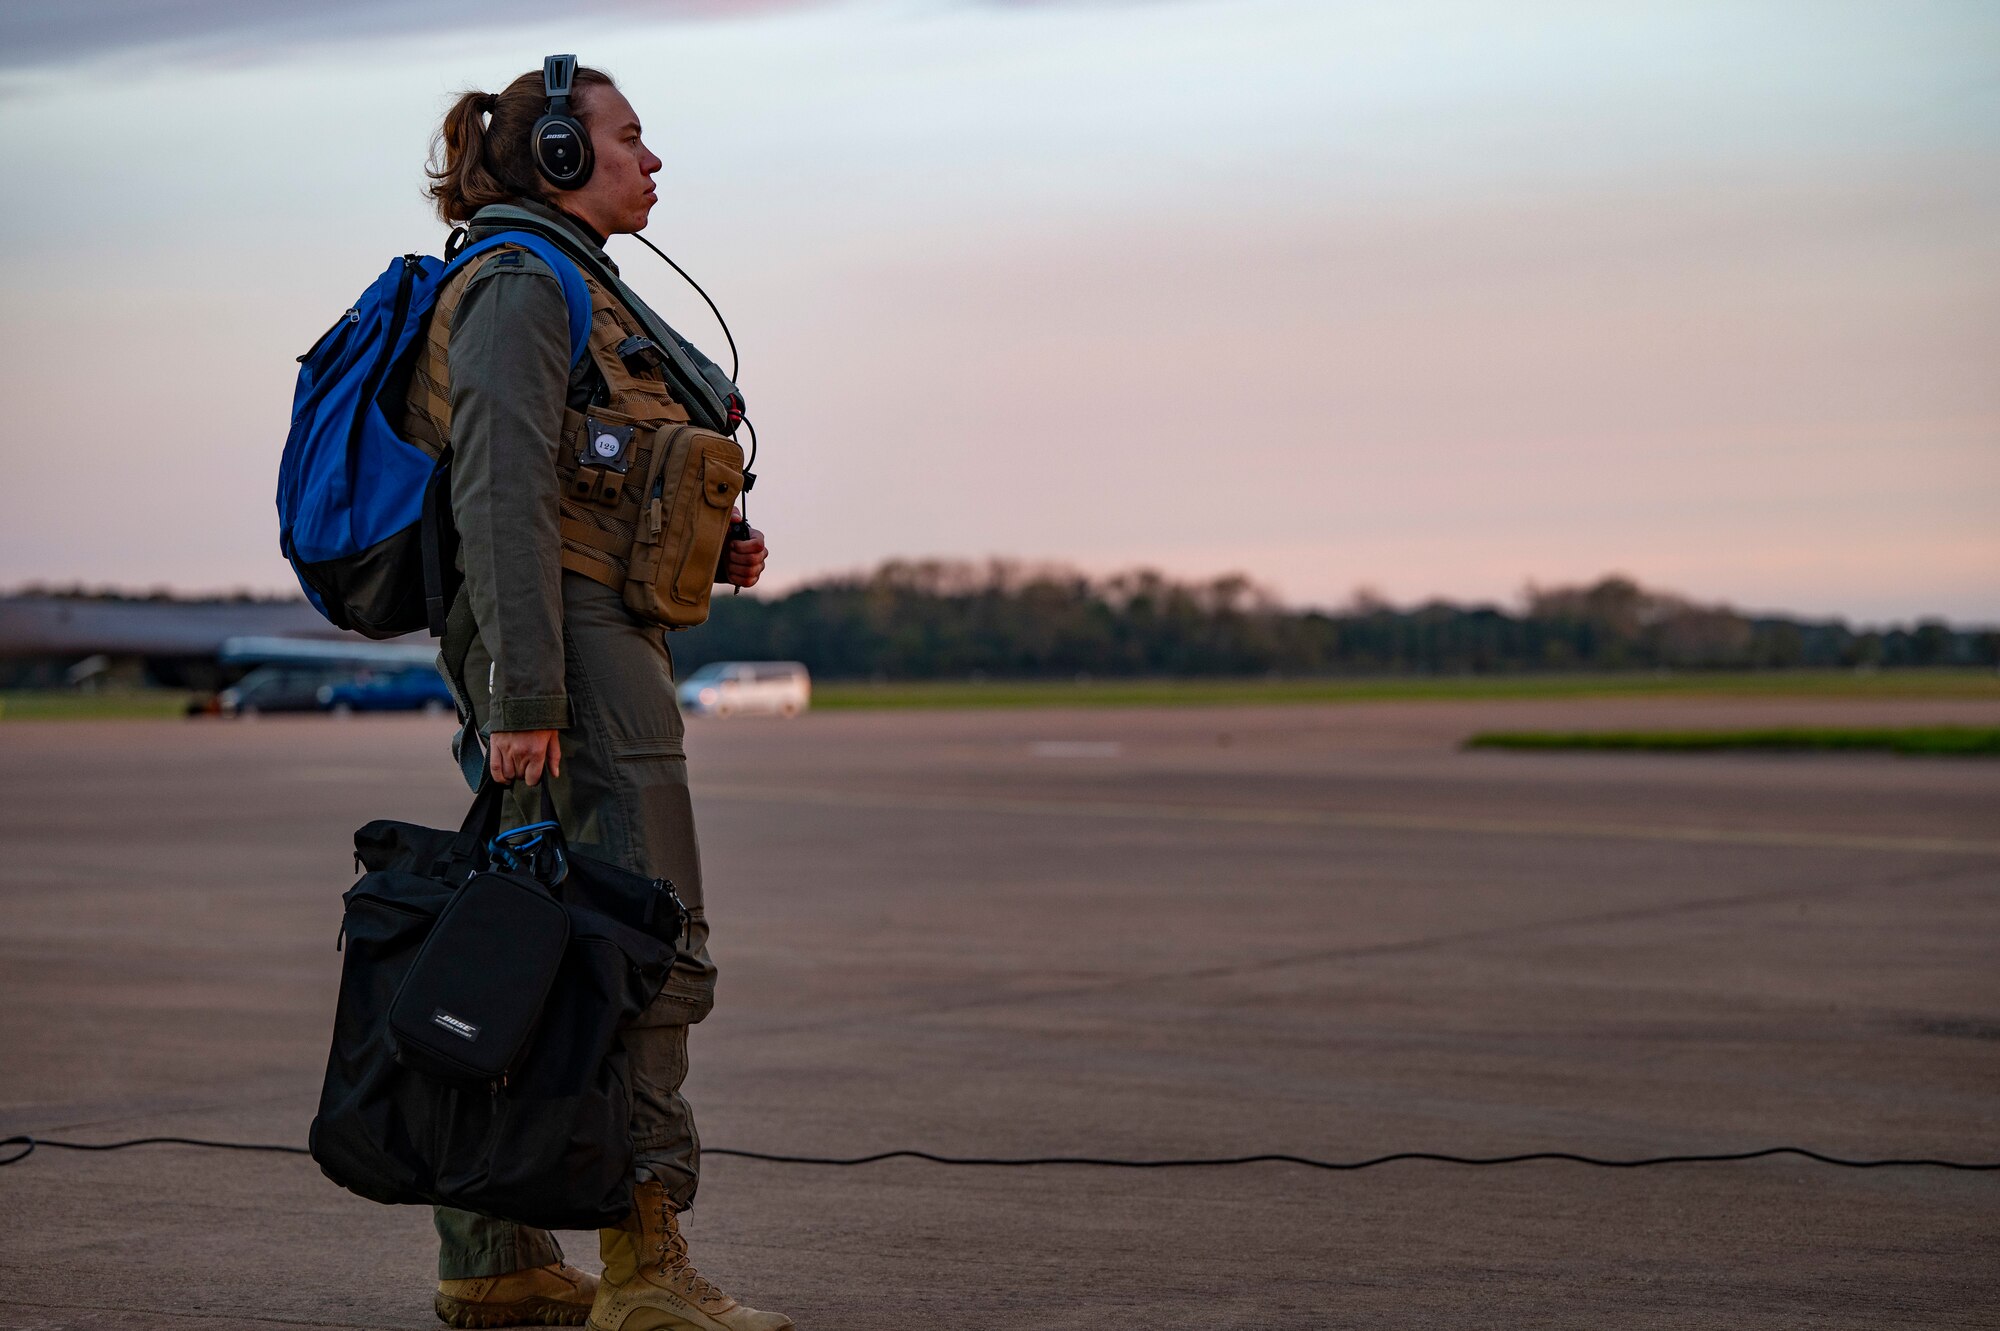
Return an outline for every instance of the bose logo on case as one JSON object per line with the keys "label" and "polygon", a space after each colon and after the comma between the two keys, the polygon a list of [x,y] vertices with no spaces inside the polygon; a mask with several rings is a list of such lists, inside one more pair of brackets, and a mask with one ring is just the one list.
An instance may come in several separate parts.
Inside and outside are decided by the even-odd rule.
{"label": "bose logo on case", "polygon": [[433,1023],[469,1041],[476,1040],[479,1030],[478,1026],[464,1021],[439,1008],[434,1013],[431,1019]]}

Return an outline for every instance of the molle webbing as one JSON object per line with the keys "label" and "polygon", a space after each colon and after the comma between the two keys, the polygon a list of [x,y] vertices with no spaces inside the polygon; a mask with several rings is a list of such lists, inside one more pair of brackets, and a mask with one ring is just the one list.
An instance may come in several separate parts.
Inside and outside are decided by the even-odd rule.
{"label": "molle webbing", "polygon": [[407,394],[403,436],[435,458],[447,451],[450,432],[451,411],[447,354],[449,333],[469,275],[484,263],[488,256],[478,256],[467,262],[465,270],[441,288],[426,327],[424,345],[413,366]]}

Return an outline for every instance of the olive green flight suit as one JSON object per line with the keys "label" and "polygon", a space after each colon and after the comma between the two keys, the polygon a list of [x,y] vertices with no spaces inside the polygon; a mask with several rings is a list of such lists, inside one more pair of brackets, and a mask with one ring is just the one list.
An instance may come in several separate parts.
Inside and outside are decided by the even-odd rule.
{"label": "olive green flight suit", "polygon": [[[632,1082],[632,1132],[638,1172],[661,1180],[682,1209],[693,1201],[699,1174],[699,1141],[689,1107],[680,1090],[687,1068],[687,1030],[713,1007],[715,969],[708,955],[700,863],[666,631],[633,618],[616,590],[559,567],[556,452],[565,405],[587,402],[596,378],[587,361],[572,369],[565,303],[555,276],[534,255],[512,251],[484,264],[468,283],[452,322],[449,345],[453,509],[465,582],[451,610],[443,658],[482,733],[558,728],[562,772],[535,791],[515,784],[503,816],[509,827],[544,817],[545,792],[574,849],[671,881],[692,912],[690,928],[665,989],[623,1038]],[[494,1275],[560,1260],[560,1249],[549,1233],[462,1211],[436,1208],[442,1280]],[[554,208],[519,203],[568,228],[601,257],[600,240]]]}

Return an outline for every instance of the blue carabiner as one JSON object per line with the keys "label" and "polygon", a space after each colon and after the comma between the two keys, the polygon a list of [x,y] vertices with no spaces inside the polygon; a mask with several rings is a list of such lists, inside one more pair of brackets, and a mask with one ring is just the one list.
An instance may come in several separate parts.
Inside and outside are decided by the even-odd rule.
{"label": "blue carabiner", "polygon": [[[516,872],[533,869],[532,854],[542,844],[547,833],[552,830],[560,831],[560,824],[552,819],[512,828],[494,837],[488,847],[489,857],[497,864],[509,871]],[[568,866],[561,845],[559,841],[552,844],[553,871],[548,881],[551,888],[566,878]]]}

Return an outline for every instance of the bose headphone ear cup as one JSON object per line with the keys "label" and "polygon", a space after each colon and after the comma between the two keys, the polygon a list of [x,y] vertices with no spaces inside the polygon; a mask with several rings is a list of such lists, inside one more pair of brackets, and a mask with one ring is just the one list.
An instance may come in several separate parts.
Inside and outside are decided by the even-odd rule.
{"label": "bose headphone ear cup", "polygon": [[531,132],[531,147],[537,170],[547,182],[561,189],[579,189],[588,181],[594,168],[594,155],[587,129],[579,120],[567,114],[552,110],[538,119]]}
{"label": "bose headphone ear cup", "polygon": [[531,148],[538,171],[547,182],[561,189],[576,189],[588,182],[594,167],[594,155],[587,128],[569,112],[577,65],[573,53],[546,56],[543,67],[543,85],[548,107],[531,130]]}

